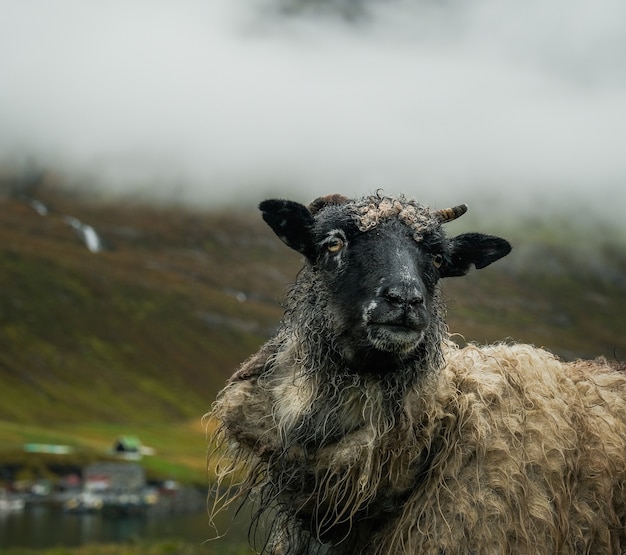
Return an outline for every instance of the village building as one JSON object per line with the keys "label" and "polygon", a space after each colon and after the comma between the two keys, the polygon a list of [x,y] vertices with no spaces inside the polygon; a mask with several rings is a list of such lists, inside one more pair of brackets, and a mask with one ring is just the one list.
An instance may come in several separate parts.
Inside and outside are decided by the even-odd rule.
{"label": "village building", "polygon": [[120,493],[139,492],[145,487],[146,483],[145,470],[141,465],[132,463],[106,462],[99,462],[91,465],[85,468],[83,477],[84,489],[89,492],[110,493]]}
{"label": "village building", "polygon": [[144,446],[139,438],[133,435],[122,435],[115,440],[111,448],[111,452],[120,458],[127,460],[139,460],[146,455],[154,455],[155,451],[153,448]]}

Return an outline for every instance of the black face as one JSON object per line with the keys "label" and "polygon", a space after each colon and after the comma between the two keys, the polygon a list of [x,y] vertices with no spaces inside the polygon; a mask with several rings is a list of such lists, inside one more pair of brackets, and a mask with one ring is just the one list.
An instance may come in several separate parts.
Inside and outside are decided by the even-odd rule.
{"label": "black face", "polygon": [[450,255],[443,234],[432,234],[418,243],[411,228],[396,218],[383,221],[374,228],[365,232],[359,231],[354,221],[341,219],[330,212],[320,218],[315,227],[316,251],[314,266],[322,275],[330,301],[328,308],[335,312],[334,321],[341,326],[341,335],[355,347],[360,346],[362,350],[375,350],[403,355],[414,351],[422,340],[431,320],[433,298],[443,260]]}
{"label": "black face", "polygon": [[[373,352],[405,356],[418,349],[429,329],[440,316],[435,297],[439,278],[465,275],[473,264],[479,270],[509,253],[511,248],[508,242],[498,237],[476,233],[467,233],[451,238],[446,237],[439,219],[424,207],[409,203],[423,223],[417,240],[415,230],[408,223],[387,210],[372,226],[363,225],[363,220],[356,217],[354,205],[346,201],[315,208],[314,214],[306,207],[296,202],[284,200],[267,200],[260,204],[264,219],[284,243],[305,255],[325,291],[324,309],[333,321],[336,342],[343,342],[345,352],[355,354]],[[367,202],[375,202],[372,197],[368,197]]]}

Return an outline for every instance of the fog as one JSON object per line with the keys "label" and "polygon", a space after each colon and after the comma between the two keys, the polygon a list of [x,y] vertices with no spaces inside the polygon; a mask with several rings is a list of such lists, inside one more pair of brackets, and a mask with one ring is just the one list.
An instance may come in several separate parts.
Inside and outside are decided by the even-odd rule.
{"label": "fog", "polygon": [[[85,187],[100,187],[113,194],[137,191],[159,198],[176,198],[208,205],[244,200],[251,204],[268,195],[279,194],[307,200],[322,193],[362,194],[376,190],[403,191],[435,206],[499,198],[516,205],[547,204],[572,197],[599,213],[626,201],[626,4],[619,0],[563,0],[387,1],[370,2],[357,14],[347,18],[320,1],[323,10],[280,10],[279,0],[132,1],[68,1],[0,0],[0,163],[36,161],[39,165],[61,169]],[[282,7],[298,4],[283,0]]]}

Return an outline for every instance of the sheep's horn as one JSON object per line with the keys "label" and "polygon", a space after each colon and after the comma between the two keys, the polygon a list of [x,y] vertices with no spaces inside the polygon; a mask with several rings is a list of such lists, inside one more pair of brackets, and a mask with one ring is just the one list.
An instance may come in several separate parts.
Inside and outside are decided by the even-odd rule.
{"label": "sheep's horn", "polygon": [[467,212],[468,208],[466,204],[463,204],[449,208],[437,210],[435,212],[435,216],[440,223],[445,223],[449,222],[458,218]]}
{"label": "sheep's horn", "polygon": [[317,198],[309,204],[308,208],[312,215],[316,213],[326,206],[331,205],[338,205],[343,204],[349,201],[348,198],[340,194],[332,194]]}

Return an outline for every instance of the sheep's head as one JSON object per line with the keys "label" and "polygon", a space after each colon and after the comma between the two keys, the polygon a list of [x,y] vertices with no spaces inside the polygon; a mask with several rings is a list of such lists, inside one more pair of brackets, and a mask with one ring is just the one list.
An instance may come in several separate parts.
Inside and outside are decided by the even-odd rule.
{"label": "sheep's head", "polygon": [[283,242],[305,256],[310,271],[324,285],[325,299],[318,308],[340,324],[336,334],[350,343],[352,355],[377,353],[398,356],[408,356],[418,348],[439,316],[436,304],[437,284],[440,278],[465,275],[472,266],[483,268],[509,253],[511,248],[507,241],[498,237],[477,233],[466,233],[448,239],[441,225],[463,214],[466,210],[465,205],[443,210],[434,210],[402,196],[396,198],[373,196],[352,200],[336,194],[317,199],[307,207],[290,200],[265,200],[260,206],[264,219]]}

